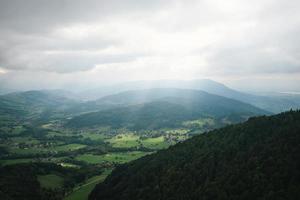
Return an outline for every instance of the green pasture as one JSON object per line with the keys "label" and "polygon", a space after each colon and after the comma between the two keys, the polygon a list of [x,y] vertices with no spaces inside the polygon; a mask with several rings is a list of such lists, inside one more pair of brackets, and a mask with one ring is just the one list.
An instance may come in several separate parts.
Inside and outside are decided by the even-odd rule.
{"label": "green pasture", "polygon": [[112,138],[108,140],[107,141],[114,147],[122,148],[126,148],[135,147],[140,145],[139,140],[139,136],[136,135],[132,133],[127,133],[129,134],[119,134]]}
{"label": "green pasture", "polygon": [[150,154],[149,153],[138,151],[133,151],[129,152],[125,152],[109,153],[102,155],[84,154],[80,155],[74,158],[77,160],[86,162],[90,164],[96,164],[104,162],[119,163],[125,163],[139,158],[148,154]]}
{"label": "green pasture", "polygon": [[63,199],[66,200],[87,200],[90,193],[96,185],[104,180],[111,172],[111,170],[107,170],[98,176],[95,176],[89,179],[79,186],[78,186],[75,188],[74,188],[73,192]]}
{"label": "green pasture", "polygon": [[15,164],[24,163],[34,162],[35,160],[36,159],[29,158],[27,159],[14,159],[0,160],[0,163],[3,165],[11,165]]}
{"label": "green pasture", "polygon": [[141,140],[142,145],[147,148],[152,149],[160,149],[167,148],[169,145],[165,140],[163,136],[159,136],[161,137],[149,138],[148,138]]}
{"label": "green pasture", "polygon": [[52,189],[59,188],[63,186],[64,180],[63,178],[57,175],[53,174],[48,174],[46,175],[38,175],[38,180],[43,188]]}

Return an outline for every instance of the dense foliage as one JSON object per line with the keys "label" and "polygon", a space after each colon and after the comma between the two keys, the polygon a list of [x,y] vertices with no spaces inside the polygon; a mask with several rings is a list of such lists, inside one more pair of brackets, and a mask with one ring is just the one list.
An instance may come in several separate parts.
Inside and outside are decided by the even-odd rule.
{"label": "dense foliage", "polygon": [[183,199],[189,200],[196,199],[212,200],[219,199],[279,199],[300,199],[300,111],[292,111],[269,117],[260,117],[252,118],[243,124],[233,125],[197,136],[155,154],[149,155],[119,167],[102,183],[98,185],[90,195],[90,200],[99,199],[111,200],[128,199],[132,200]]}
{"label": "dense foliage", "polygon": [[[0,167],[0,199],[7,200],[13,199],[18,200],[57,200],[61,199],[65,196],[66,192],[70,191],[75,185],[85,180],[90,177],[101,174],[101,170],[96,166],[88,166],[80,169],[74,168],[65,168],[53,163],[29,163],[25,164],[21,164],[11,165]],[[64,179],[63,183],[61,187],[50,189],[52,188],[43,188],[38,179],[38,175],[46,175],[49,174],[53,174]]]}

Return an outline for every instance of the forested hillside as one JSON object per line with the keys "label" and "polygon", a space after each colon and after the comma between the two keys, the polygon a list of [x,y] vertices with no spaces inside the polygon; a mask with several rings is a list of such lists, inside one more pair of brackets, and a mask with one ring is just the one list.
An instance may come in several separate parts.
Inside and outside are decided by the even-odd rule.
{"label": "forested hillside", "polygon": [[38,120],[47,120],[54,116],[62,115],[62,112],[71,106],[77,105],[78,101],[68,98],[58,92],[50,91],[46,91],[40,90],[42,91],[32,91],[13,93],[8,94],[0,96],[0,118],[3,120],[12,120],[10,121],[25,120],[29,121]]}
{"label": "forested hillside", "polygon": [[216,119],[220,121],[239,122],[244,120],[251,116],[266,114],[270,114],[268,112],[245,103],[235,100],[207,93],[202,91],[177,89],[150,89],[152,90],[131,91],[110,96],[100,99],[100,102],[106,103],[106,104],[110,102],[113,105],[121,105],[124,107],[97,112],[89,113],[77,116],[70,120],[67,124],[67,126],[77,128],[99,126],[110,126],[116,128],[124,127],[135,130],[146,129],[154,129],[176,127],[181,127],[183,122],[191,120],[195,120],[208,117]]}
{"label": "forested hillside", "polygon": [[112,173],[103,183],[98,185],[91,194],[89,199],[117,200],[121,199],[140,200],[162,199],[167,200],[183,199],[187,200],[198,199],[210,200],[217,199],[288,199],[292,200],[300,199],[300,111],[291,111],[269,117],[264,116],[252,118],[245,123],[229,126],[196,136],[186,141],[173,146],[166,150],[162,150],[156,153],[118,167]]}

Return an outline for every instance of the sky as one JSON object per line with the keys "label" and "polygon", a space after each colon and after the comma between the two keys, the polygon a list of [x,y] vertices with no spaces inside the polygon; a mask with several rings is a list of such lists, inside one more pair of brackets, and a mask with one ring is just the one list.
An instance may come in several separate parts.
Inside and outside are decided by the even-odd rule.
{"label": "sky", "polygon": [[300,1],[296,0],[184,0],[28,0],[0,0],[0,89],[14,89],[18,90],[41,89],[84,89],[93,88],[103,85],[135,80],[180,79],[186,80],[207,78],[221,82],[235,89],[250,91],[300,91]]}

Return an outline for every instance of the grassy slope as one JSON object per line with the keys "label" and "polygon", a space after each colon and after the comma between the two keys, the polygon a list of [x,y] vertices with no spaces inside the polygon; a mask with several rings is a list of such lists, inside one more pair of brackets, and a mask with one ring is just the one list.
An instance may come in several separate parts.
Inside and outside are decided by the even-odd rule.
{"label": "grassy slope", "polygon": [[124,152],[110,153],[102,155],[85,154],[77,156],[76,159],[77,160],[86,162],[90,164],[96,164],[104,162],[108,162],[123,163],[129,162],[129,161],[137,159],[143,156],[148,154],[149,153],[138,151],[133,151],[131,152]]}
{"label": "grassy slope", "polygon": [[88,196],[92,190],[97,184],[101,182],[109,175],[111,171],[109,170],[108,170],[99,175],[100,176],[95,176],[89,179],[82,185],[75,188],[73,192],[64,199],[65,200],[87,200],[88,198]]}

